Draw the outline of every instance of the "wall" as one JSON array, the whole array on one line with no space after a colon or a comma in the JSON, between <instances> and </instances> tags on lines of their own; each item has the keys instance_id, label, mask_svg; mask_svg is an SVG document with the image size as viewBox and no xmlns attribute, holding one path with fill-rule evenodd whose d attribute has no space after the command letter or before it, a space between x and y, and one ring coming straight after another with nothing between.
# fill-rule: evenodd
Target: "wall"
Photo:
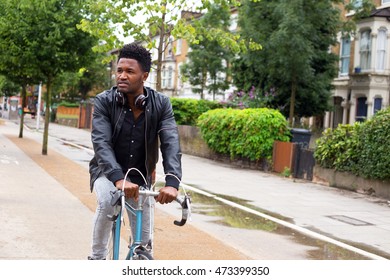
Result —
<instances>
[{"instance_id":1,"label":"wall","mask_svg":"<svg viewBox=\"0 0 390 280\"><path fill-rule=\"evenodd\" d=\"M390 181L372 180L365 179L346 172L342 172L336 171L332 169L328 169L317 166L315 166L314 171L314 175L313 182L325 184L334 187L367 194L372 195L383 198L390 199Z\"/></svg>"},{"instance_id":2,"label":"wall","mask_svg":"<svg viewBox=\"0 0 390 280\"><path fill-rule=\"evenodd\" d=\"M314 166L313 182L323 184L329 186L367 194L387 199L390 199L390 181L369 180L344 172L338 172L331 169L322 168L318 166ZM266 171L271 171L271 167L264 161L253 162L246 159L238 159L232 160L227 156L217 154L209 149L206 143L202 140L199 128L191 126L180 125L179 130L182 152L186 154L202 157L222 162L231 165L242 168L252 169Z\"/></svg>"},{"instance_id":3,"label":"wall","mask_svg":"<svg viewBox=\"0 0 390 280\"><path fill-rule=\"evenodd\" d=\"M238 167L243 168L268 171L270 168L267 161L263 160L253 161L243 158L235 158L233 161L229 156L218 154L208 148L207 144L203 140L201 137L200 129L197 127L185 125L178 125L179 130L181 147L183 153L200 157L211 159Z\"/></svg>"}]
</instances>

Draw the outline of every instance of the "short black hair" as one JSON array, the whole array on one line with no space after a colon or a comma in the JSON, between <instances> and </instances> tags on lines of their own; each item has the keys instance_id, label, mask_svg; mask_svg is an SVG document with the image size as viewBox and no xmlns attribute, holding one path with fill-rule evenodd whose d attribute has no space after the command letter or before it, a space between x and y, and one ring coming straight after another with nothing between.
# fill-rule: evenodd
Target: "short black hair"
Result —
<instances>
[{"instance_id":1,"label":"short black hair","mask_svg":"<svg viewBox=\"0 0 390 280\"><path fill-rule=\"evenodd\" d=\"M150 72L151 64L152 63L151 54L147 49L140 45L134 42L133 43L127 44L122 47L119 51L118 60L122 58L128 58L137 60L138 62L141 66L143 71L146 72Z\"/></svg>"}]
</instances>

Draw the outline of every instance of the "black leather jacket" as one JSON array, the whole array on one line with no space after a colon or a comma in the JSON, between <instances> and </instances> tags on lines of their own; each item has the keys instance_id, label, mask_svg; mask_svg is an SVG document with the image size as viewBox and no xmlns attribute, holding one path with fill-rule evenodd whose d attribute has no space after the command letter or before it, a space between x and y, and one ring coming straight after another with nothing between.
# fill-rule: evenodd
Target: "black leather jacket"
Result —
<instances>
[{"instance_id":1,"label":"black leather jacket","mask_svg":"<svg viewBox=\"0 0 390 280\"><path fill-rule=\"evenodd\" d=\"M146 143L145 148L146 157L145 165L147 172L146 177L150 185L152 173L155 169L158 158L158 152L159 138L161 151L163 160L162 162L165 174L169 173L175 175L181 180L182 173L181 166L181 152L178 131L176 123L173 114L172 106L168 97L147 87L144 87L144 93L147 97L147 101L145 111L145 139ZM94 181L103 173L108 179L114 183L118 180L124 178L122 168L117 162L113 148L116 142L124 120L125 114L123 113L124 109L121 104L115 101L116 86L97 95L94 101L94 108L92 124L92 132L91 137L95 154L89 164L90 180L90 186L92 191ZM166 186L179 187L179 183L177 179L172 176L166 176Z\"/></svg>"}]
</instances>

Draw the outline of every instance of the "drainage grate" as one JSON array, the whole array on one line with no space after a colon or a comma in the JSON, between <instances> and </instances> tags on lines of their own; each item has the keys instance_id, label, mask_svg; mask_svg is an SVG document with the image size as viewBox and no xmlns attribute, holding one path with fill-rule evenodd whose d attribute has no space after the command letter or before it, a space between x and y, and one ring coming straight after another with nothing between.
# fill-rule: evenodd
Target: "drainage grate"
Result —
<instances>
[{"instance_id":1,"label":"drainage grate","mask_svg":"<svg viewBox=\"0 0 390 280\"><path fill-rule=\"evenodd\" d=\"M326 216L332 219L334 219L351 225L358 226L364 226L373 225L373 224L360 220L346 216L342 215L334 215L330 216Z\"/></svg>"}]
</instances>

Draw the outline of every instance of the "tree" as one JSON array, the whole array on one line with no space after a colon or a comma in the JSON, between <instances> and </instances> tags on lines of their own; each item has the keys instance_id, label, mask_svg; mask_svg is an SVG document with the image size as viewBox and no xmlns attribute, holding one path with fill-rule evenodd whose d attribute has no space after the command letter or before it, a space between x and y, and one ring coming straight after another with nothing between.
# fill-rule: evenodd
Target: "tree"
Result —
<instances>
[{"instance_id":1,"label":"tree","mask_svg":"<svg viewBox=\"0 0 390 280\"><path fill-rule=\"evenodd\" d=\"M88 60L92 52L91 47L96 44L96 39L75 26L80 22L83 11L83 2L76 0L65 1L59 0L22 0L18 1L8 0L2 0L0 32L0 46L2 53L0 60L0 68L2 72L9 70L14 72L6 74L18 77L23 85L35 83L41 79L46 85L46 93L45 100L46 106L42 150L43 155L47 155L49 121L53 80L64 71L78 71Z\"/></svg>"},{"instance_id":2,"label":"tree","mask_svg":"<svg viewBox=\"0 0 390 280\"><path fill-rule=\"evenodd\" d=\"M228 68L232 56L228 49L221 46L215 38L208 36L208 32L204 32L207 30L218 28L228 33L230 24L230 8L212 5L207 13L200 19L193 23L195 28L196 27L200 34L204 33L198 44L191 44L191 51L188 55L188 62L183 65L181 70L184 77L194 86L193 91L200 93L201 99L204 99L204 90L207 90L213 94L213 100L215 100L215 96L222 90L223 91L228 88Z\"/></svg>"},{"instance_id":3,"label":"tree","mask_svg":"<svg viewBox=\"0 0 390 280\"><path fill-rule=\"evenodd\" d=\"M59 93L61 95L61 99L71 102L77 102L81 100L87 100L89 95L93 96L102 91L106 88L111 86L111 69L102 63L103 57L95 52L90 61L89 65L82 68L76 72L65 72L60 74L55 80L53 86L53 92Z\"/></svg>"},{"instance_id":4,"label":"tree","mask_svg":"<svg viewBox=\"0 0 390 280\"><path fill-rule=\"evenodd\" d=\"M21 87L22 108L26 108L26 91L27 85L37 83L41 77L37 66L39 62L27 46L26 40L32 27L31 26L20 13L24 3L16 3L11 0L4 0L0 2L0 73L6 77L9 80ZM20 117L19 138L23 138L24 116L24 111L23 109ZM18 21L17 25L13 24Z\"/></svg>"},{"instance_id":5,"label":"tree","mask_svg":"<svg viewBox=\"0 0 390 280\"><path fill-rule=\"evenodd\" d=\"M235 73L234 80L237 87L246 90L252 86L260 87L265 93L273 88L276 92L273 105L277 108L281 108L284 114L289 116L290 125L293 124L294 117L310 116L323 114L327 109L328 100L331 90L331 82L337 73L337 56L329 51L329 47L336 43L336 36L341 25L340 20L340 11L334 6L341 1L323 0L319 1L311 0L307 1L299 0L280 0L276 1L265 0L258 2L245 1L241 10L239 23L244 37L251 36L257 42L263 45L262 52L248 52L241 61L235 62Z\"/></svg>"},{"instance_id":6,"label":"tree","mask_svg":"<svg viewBox=\"0 0 390 280\"><path fill-rule=\"evenodd\" d=\"M10 97L15 95L19 93L20 89L20 86L11 81L6 77L4 76L0 76L0 96Z\"/></svg>"},{"instance_id":7,"label":"tree","mask_svg":"<svg viewBox=\"0 0 390 280\"><path fill-rule=\"evenodd\" d=\"M101 40L100 44L95 46L94 50L106 53L121 46L124 41L119 37L128 38L130 35L134 40L146 43L148 48L157 50L157 60L156 64L157 80L156 89L161 92L161 77L163 55L172 35L175 39L185 38L189 43L196 43L199 41L197 30L190 24L194 17L180 17L181 12L187 10L193 10L197 8L198 11L205 12L210 8L212 2L221 7L227 7L238 6L240 1L236 0L221 0L215 1L205 0L201 1L173 0L88 0L89 10L89 14L81 21L80 28L100 38ZM228 47L236 52L242 51L246 51L249 47L254 48L259 46L250 42L242 40L238 34L231 34L220 29L214 28L207 31L210 38L217 38L222 46ZM158 36L158 40L153 39ZM198 2L198 6L194 5Z\"/></svg>"}]
</instances>

